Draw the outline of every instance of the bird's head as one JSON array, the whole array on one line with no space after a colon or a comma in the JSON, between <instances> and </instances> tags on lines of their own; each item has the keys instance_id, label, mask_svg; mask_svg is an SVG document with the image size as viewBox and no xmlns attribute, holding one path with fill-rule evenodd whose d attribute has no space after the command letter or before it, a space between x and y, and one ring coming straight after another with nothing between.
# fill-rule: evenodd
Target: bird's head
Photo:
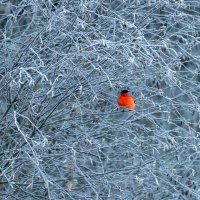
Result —
<instances>
[{"instance_id":1,"label":"bird's head","mask_svg":"<svg viewBox=\"0 0 200 200\"><path fill-rule=\"evenodd\" d=\"M126 96L128 96L128 92L130 91L126 90L122 90L121 93L121 95Z\"/></svg>"}]
</instances>

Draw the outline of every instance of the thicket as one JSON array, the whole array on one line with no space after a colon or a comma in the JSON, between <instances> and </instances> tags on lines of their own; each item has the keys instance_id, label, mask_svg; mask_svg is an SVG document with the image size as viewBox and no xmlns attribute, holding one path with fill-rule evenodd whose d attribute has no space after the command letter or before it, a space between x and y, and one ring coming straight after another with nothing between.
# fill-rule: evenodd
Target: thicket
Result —
<instances>
[{"instance_id":1,"label":"thicket","mask_svg":"<svg viewBox=\"0 0 200 200\"><path fill-rule=\"evenodd\" d=\"M199 0L86 0L11 0L0 2L0 199L17 200L28 199L76 199L80 200L89 199L122 199L126 200L161 199L200 199L199 183L200 179L200 72L200 4ZM136 110L129 112L118 112L116 102L117 96L122 89L128 89L136 101Z\"/></svg>"}]
</instances>

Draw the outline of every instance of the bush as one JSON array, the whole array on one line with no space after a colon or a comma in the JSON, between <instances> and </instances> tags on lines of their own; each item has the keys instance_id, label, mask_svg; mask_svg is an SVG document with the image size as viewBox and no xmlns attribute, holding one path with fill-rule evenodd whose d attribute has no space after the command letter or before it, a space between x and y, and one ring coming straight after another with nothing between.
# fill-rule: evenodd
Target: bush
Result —
<instances>
[{"instance_id":1,"label":"bush","mask_svg":"<svg viewBox=\"0 0 200 200\"><path fill-rule=\"evenodd\" d=\"M2 2L0 6L1 13L0 52L1 63L0 68L0 120L0 195L2 199L142 199L199 199L199 137L200 132L199 119L199 84L200 80L199 53L200 32L199 21L200 1L176 0L157 1L107 0L90 1L82 0L64 0L32 1L15 0ZM121 112L117 110L116 99L121 89L128 89L136 101L136 109L131 112Z\"/></svg>"}]
</instances>

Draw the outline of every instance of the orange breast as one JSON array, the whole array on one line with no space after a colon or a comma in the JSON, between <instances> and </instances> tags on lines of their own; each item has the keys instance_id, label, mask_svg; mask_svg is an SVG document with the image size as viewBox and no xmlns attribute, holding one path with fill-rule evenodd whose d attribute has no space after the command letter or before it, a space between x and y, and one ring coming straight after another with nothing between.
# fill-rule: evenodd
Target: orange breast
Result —
<instances>
[{"instance_id":1,"label":"orange breast","mask_svg":"<svg viewBox=\"0 0 200 200\"><path fill-rule=\"evenodd\" d=\"M119 106L133 110L134 108L135 110L135 106L134 99L130 96L124 96L120 95L117 100Z\"/></svg>"}]
</instances>

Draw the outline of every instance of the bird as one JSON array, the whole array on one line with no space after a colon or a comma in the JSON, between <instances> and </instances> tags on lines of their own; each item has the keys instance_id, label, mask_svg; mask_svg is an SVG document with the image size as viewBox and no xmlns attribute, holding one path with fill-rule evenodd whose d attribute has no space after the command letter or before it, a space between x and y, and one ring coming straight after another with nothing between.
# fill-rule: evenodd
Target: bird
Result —
<instances>
[{"instance_id":1,"label":"bird","mask_svg":"<svg viewBox=\"0 0 200 200\"><path fill-rule=\"evenodd\" d=\"M135 108L135 102L133 97L129 96L129 91L127 90L122 90L120 94L117 99L117 102L121 109L122 108L124 112L124 109L134 110Z\"/></svg>"}]
</instances>

